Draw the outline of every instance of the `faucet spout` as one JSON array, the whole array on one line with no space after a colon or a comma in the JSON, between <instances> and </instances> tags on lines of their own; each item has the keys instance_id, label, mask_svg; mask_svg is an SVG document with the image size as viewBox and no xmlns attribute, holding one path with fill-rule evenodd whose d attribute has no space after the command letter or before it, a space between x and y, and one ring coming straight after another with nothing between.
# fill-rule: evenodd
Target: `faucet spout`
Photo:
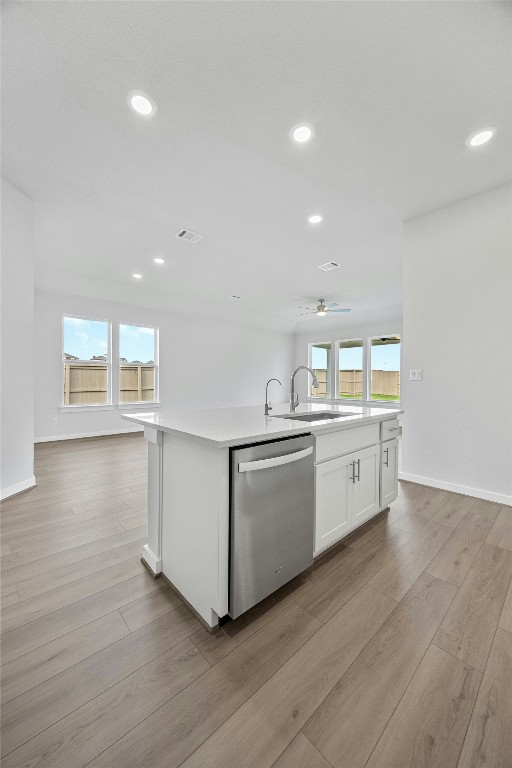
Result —
<instances>
[{"instance_id":1,"label":"faucet spout","mask_svg":"<svg viewBox=\"0 0 512 768\"><path fill-rule=\"evenodd\" d=\"M299 400L298 395L295 394L295 376L299 370L303 369L308 371L311 374L313 386L316 390L319 386L319 384L315 372L311 368L307 366L302 365L297 367L294 371L291 376L290 395L290 412L294 413L296 409L299 404Z\"/></svg>"},{"instance_id":2,"label":"faucet spout","mask_svg":"<svg viewBox=\"0 0 512 768\"><path fill-rule=\"evenodd\" d=\"M268 385L273 381L275 381L281 385L281 381L276 378L272 378L267 381L266 388L266 396L265 405L264 416L268 416L270 411L272 410L272 406L271 405L268 401Z\"/></svg>"}]
</instances>

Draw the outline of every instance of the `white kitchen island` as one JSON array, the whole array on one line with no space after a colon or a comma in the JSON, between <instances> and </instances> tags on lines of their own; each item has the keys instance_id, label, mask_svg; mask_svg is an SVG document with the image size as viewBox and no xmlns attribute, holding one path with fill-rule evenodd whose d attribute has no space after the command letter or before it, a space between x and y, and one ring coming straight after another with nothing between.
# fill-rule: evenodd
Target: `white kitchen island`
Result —
<instances>
[{"instance_id":1,"label":"white kitchen island","mask_svg":"<svg viewBox=\"0 0 512 768\"><path fill-rule=\"evenodd\" d=\"M230 471L230 448L310 434L315 436L315 480L314 539L311 543L315 556L389 505L397 493L399 409L310 403L298 406L296 414L328 412L339 414L339 418L309 423L279 416L290 414L287 405L275 406L270 416L264 416L262 406L122 415L124 419L143 425L148 447L148 541L143 550L142 559L154 576L162 574L209 627L214 628L229 611Z\"/></svg>"}]
</instances>

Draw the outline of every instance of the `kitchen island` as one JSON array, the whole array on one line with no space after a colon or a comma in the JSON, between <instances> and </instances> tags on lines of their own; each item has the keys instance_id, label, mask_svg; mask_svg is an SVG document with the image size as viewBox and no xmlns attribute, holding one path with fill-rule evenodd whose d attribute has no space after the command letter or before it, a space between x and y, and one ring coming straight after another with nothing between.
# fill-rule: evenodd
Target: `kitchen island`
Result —
<instances>
[{"instance_id":1,"label":"kitchen island","mask_svg":"<svg viewBox=\"0 0 512 768\"><path fill-rule=\"evenodd\" d=\"M124 419L143 425L148 447L148 541L142 553L143 562L155 576L162 573L209 628L217 627L219 619L229 614L230 544L230 451L241 446L270 443L306 435L314 435L314 494L311 557L318 554L386 507L397 495L399 409L310 403L300 405L293 416L286 405L275 406L269 416L264 415L262 406L122 415Z\"/></svg>"}]
</instances>

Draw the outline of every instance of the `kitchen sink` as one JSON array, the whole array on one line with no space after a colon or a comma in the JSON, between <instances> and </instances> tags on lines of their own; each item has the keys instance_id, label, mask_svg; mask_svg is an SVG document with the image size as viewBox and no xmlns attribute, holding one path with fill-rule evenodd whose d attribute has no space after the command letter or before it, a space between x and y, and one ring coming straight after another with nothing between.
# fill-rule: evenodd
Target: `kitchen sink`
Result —
<instances>
[{"instance_id":1,"label":"kitchen sink","mask_svg":"<svg viewBox=\"0 0 512 768\"><path fill-rule=\"evenodd\" d=\"M355 415L354 413L328 412L310 412L306 413L296 413L274 416L277 418L290 419L308 422L324 421L330 419L337 419Z\"/></svg>"}]
</instances>

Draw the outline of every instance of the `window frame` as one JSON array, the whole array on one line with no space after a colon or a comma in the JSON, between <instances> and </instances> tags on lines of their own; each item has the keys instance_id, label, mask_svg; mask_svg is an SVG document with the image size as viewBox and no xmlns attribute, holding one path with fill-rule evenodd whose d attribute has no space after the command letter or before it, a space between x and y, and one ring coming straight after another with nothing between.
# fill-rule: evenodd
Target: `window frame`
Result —
<instances>
[{"instance_id":1,"label":"window frame","mask_svg":"<svg viewBox=\"0 0 512 768\"><path fill-rule=\"evenodd\" d=\"M366 401L367 389L367 382L365 372L366 356L367 358L366 347L366 338L358 337L347 339L338 339L335 343L335 378L335 400L349 404L352 403L360 404ZM362 394L361 398L342 398L339 392L339 377L340 345L347 342L352 342L355 341L361 342L362 360Z\"/></svg>"},{"instance_id":2,"label":"window frame","mask_svg":"<svg viewBox=\"0 0 512 768\"><path fill-rule=\"evenodd\" d=\"M308 392L307 399L313 402L326 402L332 400L332 372L334 367L333 364L333 348L332 341L318 341L308 343L308 367L315 371L312 361L312 351L313 347L319 347L322 345L329 345L328 361L327 365L326 390L326 397L311 395L311 384L308 380L306 392Z\"/></svg>"},{"instance_id":3,"label":"window frame","mask_svg":"<svg viewBox=\"0 0 512 768\"><path fill-rule=\"evenodd\" d=\"M308 364L311 368L311 347L323 344L330 344L331 350L331 368L328 380L329 394L324 398L314 397L309 394L310 390L308 385L305 401L310 403L327 402L337 405L344 404L348 406L390 408L400 407L401 400L371 400L371 343L373 339L379 339L385 336L394 336L399 338L402 345L402 332L382 333L377 335L360 337L327 339L323 341L308 342ZM363 392L362 399L349 399L339 397L337 379L339 368L339 344L344 342L362 340L363 344ZM401 345L400 352L400 376L402 376L403 360L403 350Z\"/></svg>"},{"instance_id":4,"label":"window frame","mask_svg":"<svg viewBox=\"0 0 512 768\"><path fill-rule=\"evenodd\" d=\"M390 403L392 405L400 404L401 392L402 360L402 333L395 333L393 334L381 334L374 336L368 337L368 354L367 377L367 394L369 403L375 403L379 405ZM372 399L372 387L371 383L373 367L372 366L372 341L386 337L396 337L399 339L400 349L399 380L400 394L398 400L384 400Z\"/></svg>"},{"instance_id":5,"label":"window frame","mask_svg":"<svg viewBox=\"0 0 512 768\"><path fill-rule=\"evenodd\" d=\"M105 318L94 317L83 315L67 313L62 313L61 322L61 401L60 410L73 410L71 411L99 409L108 410L113 408L112 395L112 322ZM70 362L64 358L65 350L65 328L64 323L66 318L88 321L107 323L107 336L108 346L106 358L104 362L107 369L107 401L104 403L74 404L65 404L65 364ZM100 361L78 359L73 363L89 366L97 366Z\"/></svg>"},{"instance_id":6,"label":"window frame","mask_svg":"<svg viewBox=\"0 0 512 768\"><path fill-rule=\"evenodd\" d=\"M119 321L116 328L117 334L117 407L120 409L133 409L136 405L138 409L142 406L159 405L159 326L147 323ZM120 343L120 326L129 326L146 328L150 328L154 330L154 364L150 367L154 367L154 399L150 401L145 400L129 402L121 402L120 375L121 366Z\"/></svg>"}]
</instances>

